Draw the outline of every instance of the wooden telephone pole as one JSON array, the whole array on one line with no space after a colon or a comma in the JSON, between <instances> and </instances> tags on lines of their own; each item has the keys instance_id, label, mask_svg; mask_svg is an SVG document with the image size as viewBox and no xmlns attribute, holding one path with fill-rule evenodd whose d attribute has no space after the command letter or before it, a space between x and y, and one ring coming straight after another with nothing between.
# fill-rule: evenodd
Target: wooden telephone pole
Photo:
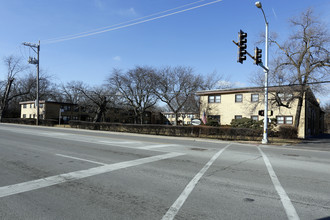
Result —
<instances>
[{"instance_id":1,"label":"wooden telephone pole","mask_svg":"<svg viewBox=\"0 0 330 220\"><path fill-rule=\"evenodd\" d=\"M37 66L37 71L36 88L37 86L36 93L36 97L35 104L37 111L36 125L39 125L39 106L40 108L39 101L39 60L40 46L40 42L39 40L38 44L28 43L29 42L24 42L23 45L28 46L34 50L37 54L37 59L35 58L29 57L29 58L28 62Z\"/></svg>"}]
</instances>

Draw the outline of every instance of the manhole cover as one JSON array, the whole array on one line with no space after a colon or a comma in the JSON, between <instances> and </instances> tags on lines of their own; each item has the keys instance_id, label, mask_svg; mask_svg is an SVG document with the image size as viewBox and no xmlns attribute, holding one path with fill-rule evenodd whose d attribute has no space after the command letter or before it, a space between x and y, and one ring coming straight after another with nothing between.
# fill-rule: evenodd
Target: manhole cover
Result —
<instances>
[{"instance_id":1,"label":"manhole cover","mask_svg":"<svg viewBox=\"0 0 330 220\"><path fill-rule=\"evenodd\" d=\"M244 198L243 201L248 202L254 202L255 200L251 198Z\"/></svg>"},{"instance_id":2,"label":"manhole cover","mask_svg":"<svg viewBox=\"0 0 330 220\"><path fill-rule=\"evenodd\" d=\"M299 155L293 154L282 154L286 156L299 157Z\"/></svg>"},{"instance_id":3,"label":"manhole cover","mask_svg":"<svg viewBox=\"0 0 330 220\"><path fill-rule=\"evenodd\" d=\"M190 148L191 150L200 151L204 151L208 149L198 148Z\"/></svg>"}]
</instances>

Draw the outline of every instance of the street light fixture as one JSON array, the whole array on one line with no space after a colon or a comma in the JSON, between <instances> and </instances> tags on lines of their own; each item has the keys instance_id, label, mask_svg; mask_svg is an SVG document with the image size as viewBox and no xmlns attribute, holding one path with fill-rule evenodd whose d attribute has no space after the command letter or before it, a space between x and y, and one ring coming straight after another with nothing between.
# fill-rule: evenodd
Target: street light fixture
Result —
<instances>
[{"instance_id":1,"label":"street light fixture","mask_svg":"<svg viewBox=\"0 0 330 220\"><path fill-rule=\"evenodd\" d=\"M260 1L256 1L255 4L257 8L261 9L264 17L266 26L265 35L265 66L264 70L265 74L265 85L264 83L265 91L265 96L264 94L265 100L264 119L264 130L263 135L262 144L267 144L268 142L268 74L269 70L268 65L268 46L269 48L268 41L268 36L269 32L268 27L269 25L265 14Z\"/></svg>"}]
</instances>

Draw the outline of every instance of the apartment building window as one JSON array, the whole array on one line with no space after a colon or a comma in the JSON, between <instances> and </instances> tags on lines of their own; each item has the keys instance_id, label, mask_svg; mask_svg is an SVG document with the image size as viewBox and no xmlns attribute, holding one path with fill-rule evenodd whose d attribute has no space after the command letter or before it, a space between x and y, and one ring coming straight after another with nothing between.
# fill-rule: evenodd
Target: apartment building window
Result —
<instances>
[{"instance_id":1,"label":"apartment building window","mask_svg":"<svg viewBox=\"0 0 330 220\"><path fill-rule=\"evenodd\" d=\"M32 114L29 114L29 118L32 118Z\"/></svg>"},{"instance_id":2,"label":"apartment building window","mask_svg":"<svg viewBox=\"0 0 330 220\"><path fill-rule=\"evenodd\" d=\"M287 101L292 99L293 95L290 93L278 93L278 97L283 101Z\"/></svg>"},{"instance_id":3,"label":"apartment building window","mask_svg":"<svg viewBox=\"0 0 330 220\"><path fill-rule=\"evenodd\" d=\"M254 115L250 117L252 118L251 119L255 121L256 121L260 120L257 118L259 117Z\"/></svg>"},{"instance_id":4,"label":"apartment building window","mask_svg":"<svg viewBox=\"0 0 330 220\"><path fill-rule=\"evenodd\" d=\"M210 103L214 103L214 96L208 96L208 102Z\"/></svg>"},{"instance_id":5,"label":"apartment building window","mask_svg":"<svg viewBox=\"0 0 330 220\"><path fill-rule=\"evenodd\" d=\"M286 100L291 100L293 98L293 94L289 93L291 94L286 94Z\"/></svg>"},{"instance_id":6,"label":"apartment building window","mask_svg":"<svg viewBox=\"0 0 330 220\"><path fill-rule=\"evenodd\" d=\"M23 108L27 108L27 104L23 104Z\"/></svg>"},{"instance_id":7,"label":"apartment building window","mask_svg":"<svg viewBox=\"0 0 330 220\"><path fill-rule=\"evenodd\" d=\"M219 95L215 95L217 96L208 96L208 102L211 103L220 103L221 101L221 96Z\"/></svg>"},{"instance_id":8,"label":"apartment building window","mask_svg":"<svg viewBox=\"0 0 330 220\"><path fill-rule=\"evenodd\" d=\"M220 125L220 115L208 115L207 117L209 122L209 120L212 120L218 122Z\"/></svg>"},{"instance_id":9,"label":"apartment building window","mask_svg":"<svg viewBox=\"0 0 330 220\"><path fill-rule=\"evenodd\" d=\"M39 104L39 107L42 108L43 108L43 104Z\"/></svg>"},{"instance_id":10,"label":"apartment building window","mask_svg":"<svg viewBox=\"0 0 330 220\"><path fill-rule=\"evenodd\" d=\"M242 119L242 115L235 115L235 119Z\"/></svg>"},{"instance_id":11,"label":"apartment building window","mask_svg":"<svg viewBox=\"0 0 330 220\"><path fill-rule=\"evenodd\" d=\"M65 106L61 106L61 110L62 109L65 111L70 111L71 110L71 106L63 105Z\"/></svg>"},{"instance_id":12,"label":"apartment building window","mask_svg":"<svg viewBox=\"0 0 330 220\"><path fill-rule=\"evenodd\" d=\"M220 103L221 101L221 96L219 95L217 96L215 96L215 101L216 103Z\"/></svg>"},{"instance_id":13,"label":"apartment building window","mask_svg":"<svg viewBox=\"0 0 330 220\"><path fill-rule=\"evenodd\" d=\"M26 114L23 114L23 118L26 118Z\"/></svg>"},{"instance_id":14,"label":"apartment building window","mask_svg":"<svg viewBox=\"0 0 330 220\"><path fill-rule=\"evenodd\" d=\"M191 119L194 119L194 114L188 114L188 116L187 117Z\"/></svg>"},{"instance_id":15,"label":"apartment building window","mask_svg":"<svg viewBox=\"0 0 330 220\"><path fill-rule=\"evenodd\" d=\"M69 116L63 116L63 121L66 122L70 120L72 118Z\"/></svg>"},{"instance_id":16,"label":"apartment building window","mask_svg":"<svg viewBox=\"0 0 330 220\"><path fill-rule=\"evenodd\" d=\"M30 104L30 108L32 108L32 105L34 104Z\"/></svg>"},{"instance_id":17,"label":"apartment building window","mask_svg":"<svg viewBox=\"0 0 330 220\"><path fill-rule=\"evenodd\" d=\"M241 94L236 94L235 97L235 102L242 102L243 100L243 95Z\"/></svg>"},{"instance_id":18,"label":"apartment building window","mask_svg":"<svg viewBox=\"0 0 330 220\"><path fill-rule=\"evenodd\" d=\"M251 102L258 102L259 100L259 94L251 94Z\"/></svg>"},{"instance_id":19,"label":"apartment building window","mask_svg":"<svg viewBox=\"0 0 330 220\"><path fill-rule=\"evenodd\" d=\"M277 124L293 124L293 117L291 116L278 116L276 117L277 121Z\"/></svg>"}]
</instances>

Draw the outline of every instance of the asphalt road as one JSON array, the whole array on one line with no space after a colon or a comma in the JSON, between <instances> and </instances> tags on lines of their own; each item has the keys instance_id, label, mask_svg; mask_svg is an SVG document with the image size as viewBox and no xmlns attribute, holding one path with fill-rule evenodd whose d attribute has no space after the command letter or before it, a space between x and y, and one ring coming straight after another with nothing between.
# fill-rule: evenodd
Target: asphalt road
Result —
<instances>
[{"instance_id":1,"label":"asphalt road","mask_svg":"<svg viewBox=\"0 0 330 220\"><path fill-rule=\"evenodd\" d=\"M0 124L0 219L121 219L216 219L330 219L330 152L314 143L294 146L267 146L200 139L167 137L68 129Z\"/></svg>"}]
</instances>

